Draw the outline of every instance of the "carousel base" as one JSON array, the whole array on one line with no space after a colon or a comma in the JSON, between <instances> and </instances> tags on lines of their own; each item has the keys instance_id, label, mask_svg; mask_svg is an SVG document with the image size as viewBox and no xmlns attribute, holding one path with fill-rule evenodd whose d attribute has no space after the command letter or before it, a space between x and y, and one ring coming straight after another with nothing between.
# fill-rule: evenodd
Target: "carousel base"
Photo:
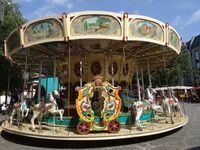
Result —
<instances>
[{"instance_id":1,"label":"carousel base","mask_svg":"<svg viewBox=\"0 0 200 150\"><path fill-rule=\"evenodd\" d=\"M187 124L188 120L188 119L187 115L186 117L179 117L173 118L174 120L174 124L169 123L165 123L164 119L160 117L156 117L160 121L156 121L142 122L143 129L142 131L138 131L135 126L131 127L127 125L126 126L122 126L121 130L117 133L113 134L108 132L109 131L101 131L99 132L95 131L91 131L89 134L85 135L81 135L77 133L75 128L69 129L65 126L54 126L42 125L42 130L40 131L37 127L35 132L31 131L31 124L29 124L23 123L23 124L20 128L5 121L2 124L2 130L9 133L17 135L29 137L34 138L44 139L55 140L62 140L83 141L104 140L124 139L128 138L132 138L148 136L165 133L166 132L172 131L182 127Z\"/></svg>"}]
</instances>

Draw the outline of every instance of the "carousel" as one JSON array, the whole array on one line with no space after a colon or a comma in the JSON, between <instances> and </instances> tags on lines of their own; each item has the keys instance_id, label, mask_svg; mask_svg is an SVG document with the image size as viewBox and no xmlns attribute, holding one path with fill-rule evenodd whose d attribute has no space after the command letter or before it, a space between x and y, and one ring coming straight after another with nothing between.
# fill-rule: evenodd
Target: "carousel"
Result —
<instances>
[{"instance_id":1,"label":"carousel","mask_svg":"<svg viewBox=\"0 0 200 150\"><path fill-rule=\"evenodd\" d=\"M29 87L27 92L21 98L18 102L14 104L12 112L2 124L2 129L6 132L18 135L43 139L66 140L108 140L147 136L164 133L182 127L188 122L188 118L179 103L172 90L167 95L163 93L161 103L155 102L156 92L152 87L151 78L151 72L165 67L173 62L181 51L181 40L179 34L168 24L146 16L132 15L100 11L86 11L67 14L63 13L62 15L45 17L27 22L11 33L5 41L5 56L22 66L24 74L31 73L39 73L36 96L27 93L33 90L33 85ZM42 94L41 90L42 80L49 77L53 77L52 91L48 94ZM149 85L144 85L143 74L148 74ZM136 88L133 87L133 77L136 77ZM24 78L24 86L27 87L28 78ZM147 97L144 96L144 87L147 87ZM45 81L46 89L49 85Z\"/></svg>"}]
</instances>

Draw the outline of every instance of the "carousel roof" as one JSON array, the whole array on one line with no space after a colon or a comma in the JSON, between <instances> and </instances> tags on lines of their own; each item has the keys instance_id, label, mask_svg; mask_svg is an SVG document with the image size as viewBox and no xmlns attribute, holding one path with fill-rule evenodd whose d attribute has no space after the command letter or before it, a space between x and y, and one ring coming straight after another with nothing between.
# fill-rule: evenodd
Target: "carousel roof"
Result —
<instances>
[{"instance_id":1,"label":"carousel roof","mask_svg":"<svg viewBox=\"0 0 200 150\"><path fill-rule=\"evenodd\" d=\"M57 60L59 62L66 61L69 57L69 52L71 57L80 56L94 55L102 54L106 56L110 55L114 56L123 56L126 60L131 58L134 60L133 67L137 67L147 71L147 62L152 70L162 68L173 62L181 50L181 40L179 35L175 30L175 29L168 24L149 17L137 15L132 15L100 11L86 11L84 12L79 12L67 14L63 13L62 15L45 17L27 22L17 29L12 32L5 41L5 55L11 58L24 66L25 60L25 56L27 56L28 62L28 67L34 70L38 70L40 62L42 61L44 66L43 68L47 68L48 72L53 72L53 60Z\"/></svg>"}]
</instances>

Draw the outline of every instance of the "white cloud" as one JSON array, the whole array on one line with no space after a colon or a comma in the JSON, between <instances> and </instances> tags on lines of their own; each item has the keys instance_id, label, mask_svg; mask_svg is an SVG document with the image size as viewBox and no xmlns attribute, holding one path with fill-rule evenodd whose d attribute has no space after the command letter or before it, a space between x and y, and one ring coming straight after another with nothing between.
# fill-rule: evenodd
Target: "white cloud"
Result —
<instances>
[{"instance_id":1,"label":"white cloud","mask_svg":"<svg viewBox=\"0 0 200 150\"><path fill-rule=\"evenodd\" d=\"M190 10L194 10L196 8L197 4L195 2L187 1L181 1L177 7L178 9L182 9L183 11L183 9L187 11Z\"/></svg>"},{"instance_id":2,"label":"white cloud","mask_svg":"<svg viewBox=\"0 0 200 150\"><path fill-rule=\"evenodd\" d=\"M124 10L120 10L120 11L118 12L122 14L126 12Z\"/></svg>"},{"instance_id":3,"label":"white cloud","mask_svg":"<svg viewBox=\"0 0 200 150\"><path fill-rule=\"evenodd\" d=\"M50 12L51 8L53 8L53 6L51 5L45 5L35 10L32 15L37 17L41 17L49 14L46 13L49 12Z\"/></svg>"},{"instance_id":4,"label":"white cloud","mask_svg":"<svg viewBox=\"0 0 200 150\"><path fill-rule=\"evenodd\" d=\"M34 0L14 0L14 2L18 3L31 2Z\"/></svg>"},{"instance_id":5,"label":"white cloud","mask_svg":"<svg viewBox=\"0 0 200 150\"><path fill-rule=\"evenodd\" d=\"M139 15L141 13L137 10L134 10L133 13L135 15Z\"/></svg>"},{"instance_id":6,"label":"white cloud","mask_svg":"<svg viewBox=\"0 0 200 150\"><path fill-rule=\"evenodd\" d=\"M145 4L148 4L149 5L155 2L155 0L135 0L135 2L143 4L141 3ZM124 2L124 1L125 0L121 1Z\"/></svg>"},{"instance_id":7,"label":"white cloud","mask_svg":"<svg viewBox=\"0 0 200 150\"><path fill-rule=\"evenodd\" d=\"M198 9L198 10L194 12L187 23L188 25L198 22L200 22L200 9Z\"/></svg>"},{"instance_id":8,"label":"white cloud","mask_svg":"<svg viewBox=\"0 0 200 150\"><path fill-rule=\"evenodd\" d=\"M67 3L67 8L70 9L71 9L75 6L73 4L69 3L68 5Z\"/></svg>"},{"instance_id":9,"label":"white cloud","mask_svg":"<svg viewBox=\"0 0 200 150\"><path fill-rule=\"evenodd\" d=\"M179 29L182 29L189 26L189 25L193 25L192 24L200 22L200 9L196 10L195 12L193 12L191 16L187 18L181 17L180 15L176 16L174 20L172 22L172 26L173 26Z\"/></svg>"},{"instance_id":10,"label":"white cloud","mask_svg":"<svg viewBox=\"0 0 200 150\"><path fill-rule=\"evenodd\" d=\"M54 5L64 6L62 5L64 5L66 0L53 0L50 2Z\"/></svg>"},{"instance_id":11,"label":"white cloud","mask_svg":"<svg viewBox=\"0 0 200 150\"><path fill-rule=\"evenodd\" d=\"M183 18L179 15L177 16L176 16L174 20L173 20L171 24L173 24L171 25L177 28L180 28L178 27L182 26L183 22Z\"/></svg>"},{"instance_id":12,"label":"white cloud","mask_svg":"<svg viewBox=\"0 0 200 150\"><path fill-rule=\"evenodd\" d=\"M37 9L30 15L29 15L28 19L29 18L31 19L40 17L45 16L58 15L62 13L59 12L55 10L59 10L59 7L61 11L64 7L65 10L71 10L74 6L74 5L71 0L45 0L45 4Z\"/></svg>"}]
</instances>

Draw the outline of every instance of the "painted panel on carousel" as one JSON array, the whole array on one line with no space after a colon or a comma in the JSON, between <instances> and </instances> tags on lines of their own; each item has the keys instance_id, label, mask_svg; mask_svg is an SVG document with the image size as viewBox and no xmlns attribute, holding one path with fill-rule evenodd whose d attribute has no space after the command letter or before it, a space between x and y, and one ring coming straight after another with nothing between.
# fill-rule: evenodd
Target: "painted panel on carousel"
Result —
<instances>
[{"instance_id":1,"label":"painted panel on carousel","mask_svg":"<svg viewBox=\"0 0 200 150\"><path fill-rule=\"evenodd\" d=\"M121 36L121 28L120 24L114 17L99 15L88 15L84 16L80 16L78 17L72 22L70 32L72 36L89 35L102 35L117 36Z\"/></svg>"},{"instance_id":2,"label":"painted panel on carousel","mask_svg":"<svg viewBox=\"0 0 200 150\"><path fill-rule=\"evenodd\" d=\"M169 45L175 47L173 48L179 49L180 44L179 46L179 40L178 36L174 31L170 29L168 35L168 37Z\"/></svg>"},{"instance_id":3,"label":"painted panel on carousel","mask_svg":"<svg viewBox=\"0 0 200 150\"><path fill-rule=\"evenodd\" d=\"M42 40L57 38L59 38L63 37L63 31L62 26L57 20L51 19L47 19L49 20L44 20L34 23L27 27L26 31L25 32L25 42L26 44L31 43Z\"/></svg>"},{"instance_id":4,"label":"painted panel on carousel","mask_svg":"<svg viewBox=\"0 0 200 150\"><path fill-rule=\"evenodd\" d=\"M140 19L134 19L130 24L129 31L130 29L129 34L129 36L132 37L145 38L154 40L162 42L164 41L164 33L162 29L158 24L151 21Z\"/></svg>"},{"instance_id":5,"label":"painted panel on carousel","mask_svg":"<svg viewBox=\"0 0 200 150\"><path fill-rule=\"evenodd\" d=\"M17 30L13 32L7 40L7 48L9 52L10 52L16 48L19 48L20 46L20 41L19 43L20 39L19 34L19 30Z\"/></svg>"}]
</instances>

